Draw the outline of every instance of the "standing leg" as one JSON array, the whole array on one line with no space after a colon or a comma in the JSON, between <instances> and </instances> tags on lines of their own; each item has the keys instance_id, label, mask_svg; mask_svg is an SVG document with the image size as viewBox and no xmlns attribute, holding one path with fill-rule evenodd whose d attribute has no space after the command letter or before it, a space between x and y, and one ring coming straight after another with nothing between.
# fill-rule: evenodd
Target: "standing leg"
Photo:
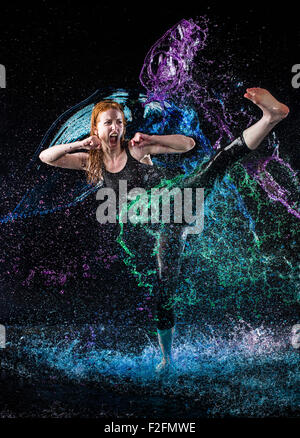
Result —
<instances>
[{"instance_id":1,"label":"standing leg","mask_svg":"<svg viewBox=\"0 0 300 438\"><path fill-rule=\"evenodd\" d=\"M182 224L166 224L160 235L160 240L159 251L157 255L158 269L158 287L156 299L156 312L158 339L162 354L162 359L157 368L157 372L163 370L172 361L172 342L175 329L174 298L174 293L179 280L180 268L180 257L184 249L185 243L183 236L183 228Z\"/></svg>"}]
</instances>

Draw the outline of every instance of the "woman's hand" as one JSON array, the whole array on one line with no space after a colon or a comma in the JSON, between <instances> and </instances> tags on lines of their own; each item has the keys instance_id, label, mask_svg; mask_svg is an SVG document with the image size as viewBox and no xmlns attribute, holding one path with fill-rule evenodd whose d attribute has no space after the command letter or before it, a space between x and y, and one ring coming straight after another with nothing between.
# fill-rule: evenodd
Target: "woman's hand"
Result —
<instances>
[{"instance_id":1,"label":"woman's hand","mask_svg":"<svg viewBox=\"0 0 300 438\"><path fill-rule=\"evenodd\" d=\"M137 148L135 153L143 156L149 154L161 154L182 153L186 152L192 149L195 145L195 141L190 137L185 136L180 134L168 135L149 135L137 132L134 137L130 141L130 145Z\"/></svg>"},{"instance_id":2,"label":"woman's hand","mask_svg":"<svg viewBox=\"0 0 300 438\"><path fill-rule=\"evenodd\" d=\"M81 147L88 150L99 149L101 148L101 140L95 135L93 135L81 141Z\"/></svg>"},{"instance_id":3,"label":"woman's hand","mask_svg":"<svg viewBox=\"0 0 300 438\"><path fill-rule=\"evenodd\" d=\"M134 147L142 147L154 145L156 144L155 140L155 136L153 136L142 133L137 132L134 136L130 141L131 145Z\"/></svg>"}]
</instances>

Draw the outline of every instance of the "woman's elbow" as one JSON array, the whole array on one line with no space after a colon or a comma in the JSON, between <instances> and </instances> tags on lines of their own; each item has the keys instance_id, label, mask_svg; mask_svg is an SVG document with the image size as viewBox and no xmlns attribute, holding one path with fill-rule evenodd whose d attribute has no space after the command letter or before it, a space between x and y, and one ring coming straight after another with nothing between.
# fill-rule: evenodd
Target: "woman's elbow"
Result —
<instances>
[{"instance_id":1,"label":"woman's elbow","mask_svg":"<svg viewBox=\"0 0 300 438\"><path fill-rule=\"evenodd\" d=\"M39 155L39 159L43 162L46 163L46 158L43 150Z\"/></svg>"}]
</instances>

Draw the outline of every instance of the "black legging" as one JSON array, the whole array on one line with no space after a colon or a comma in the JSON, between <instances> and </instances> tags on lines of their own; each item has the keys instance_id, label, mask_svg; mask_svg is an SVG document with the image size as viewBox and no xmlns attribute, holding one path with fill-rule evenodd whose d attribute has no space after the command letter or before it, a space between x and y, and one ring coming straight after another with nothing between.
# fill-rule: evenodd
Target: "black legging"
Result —
<instances>
[{"instance_id":1,"label":"black legging","mask_svg":"<svg viewBox=\"0 0 300 438\"><path fill-rule=\"evenodd\" d=\"M186 239L183 233L185 228L184 224L165 224L160 234L160 240L159 251L157 255L158 273L155 295L155 321L159 330L170 329L175 325L174 300L174 294L179 279L181 263L181 256L184 250ZM181 189L185 187L196 188L205 188L205 196L211 190L217 177L223 177L229 166L244 156L250 153L250 149L246 145L242 134L230 144L222 148L199 170L194 171L192 175L182 179L177 186Z\"/></svg>"},{"instance_id":2,"label":"black legging","mask_svg":"<svg viewBox=\"0 0 300 438\"><path fill-rule=\"evenodd\" d=\"M167 224L160 233L159 244L159 248L157 256L158 270L157 282L155 294L155 317L157 328L161 330L172 328L175 324L174 301L173 303L175 289L179 282L179 278L181 265L181 255L184 250L186 240L183 234L184 228L182 224Z\"/></svg>"}]
</instances>

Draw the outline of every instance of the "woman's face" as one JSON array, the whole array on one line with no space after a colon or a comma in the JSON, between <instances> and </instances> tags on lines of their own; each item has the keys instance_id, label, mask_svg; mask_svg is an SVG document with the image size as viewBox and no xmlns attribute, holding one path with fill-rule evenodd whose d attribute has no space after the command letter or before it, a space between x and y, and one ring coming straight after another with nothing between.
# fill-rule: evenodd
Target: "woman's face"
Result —
<instances>
[{"instance_id":1,"label":"woman's face","mask_svg":"<svg viewBox=\"0 0 300 438\"><path fill-rule=\"evenodd\" d=\"M115 149L119 147L124 130L124 125L123 120L122 113L116 109L108 109L98 115L95 133L100 139L104 145L111 149Z\"/></svg>"}]
</instances>

